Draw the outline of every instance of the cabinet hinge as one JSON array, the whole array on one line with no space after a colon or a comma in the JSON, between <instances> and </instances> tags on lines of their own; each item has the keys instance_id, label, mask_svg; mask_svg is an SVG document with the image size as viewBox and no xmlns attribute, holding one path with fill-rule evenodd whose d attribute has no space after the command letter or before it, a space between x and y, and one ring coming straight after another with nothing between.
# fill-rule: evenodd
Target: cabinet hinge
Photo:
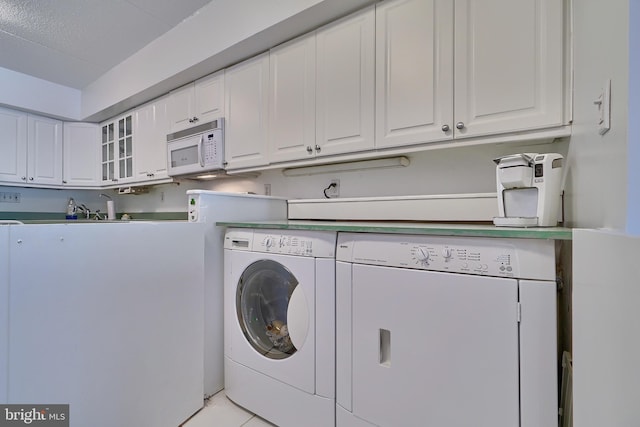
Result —
<instances>
[{"instance_id":1,"label":"cabinet hinge","mask_svg":"<svg viewBox=\"0 0 640 427\"><path fill-rule=\"evenodd\" d=\"M518 302L517 305L517 309L516 307L517 313L517 322L520 323L521 321L521 303Z\"/></svg>"}]
</instances>

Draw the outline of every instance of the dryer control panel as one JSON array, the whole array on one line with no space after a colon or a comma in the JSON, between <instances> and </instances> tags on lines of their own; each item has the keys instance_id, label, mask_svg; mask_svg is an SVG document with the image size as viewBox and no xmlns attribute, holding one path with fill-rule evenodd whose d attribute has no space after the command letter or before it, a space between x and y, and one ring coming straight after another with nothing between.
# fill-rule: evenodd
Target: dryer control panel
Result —
<instances>
[{"instance_id":1,"label":"dryer control panel","mask_svg":"<svg viewBox=\"0 0 640 427\"><path fill-rule=\"evenodd\" d=\"M504 239L381 234L361 234L341 233L338 242L336 260L363 264L490 276L547 280L555 280L555 247L553 241L528 239Z\"/></svg>"}]
</instances>

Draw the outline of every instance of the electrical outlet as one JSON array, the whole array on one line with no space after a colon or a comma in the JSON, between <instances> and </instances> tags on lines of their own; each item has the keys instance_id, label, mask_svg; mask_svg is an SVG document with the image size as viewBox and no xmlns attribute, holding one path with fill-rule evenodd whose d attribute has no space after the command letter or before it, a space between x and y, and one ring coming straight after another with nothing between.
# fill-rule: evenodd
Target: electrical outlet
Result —
<instances>
[{"instance_id":1,"label":"electrical outlet","mask_svg":"<svg viewBox=\"0 0 640 427\"><path fill-rule=\"evenodd\" d=\"M325 196L329 198L335 198L339 197L340 191L340 181L337 179L332 179L329 184L325 191Z\"/></svg>"},{"instance_id":2,"label":"electrical outlet","mask_svg":"<svg viewBox=\"0 0 640 427\"><path fill-rule=\"evenodd\" d=\"M11 203L20 203L21 194L19 193L7 192L0 192L0 202Z\"/></svg>"}]
</instances>

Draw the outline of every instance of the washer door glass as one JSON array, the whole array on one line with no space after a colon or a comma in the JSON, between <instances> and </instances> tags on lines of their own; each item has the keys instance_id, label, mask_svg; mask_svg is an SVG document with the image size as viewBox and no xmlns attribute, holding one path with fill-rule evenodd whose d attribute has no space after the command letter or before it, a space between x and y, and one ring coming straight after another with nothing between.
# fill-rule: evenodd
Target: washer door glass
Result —
<instances>
[{"instance_id":1,"label":"washer door glass","mask_svg":"<svg viewBox=\"0 0 640 427\"><path fill-rule=\"evenodd\" d=\"M281 264L272 260L259 260L248 266L239 279L236 296L236 308L239 323L244 335L253 348L261 354L272 359L284 359L289 357L297 351L296 345L300 347L306 338L308 326L308 312L306 299L297 279L288 269Z\"/></svg>"}]
</instances>

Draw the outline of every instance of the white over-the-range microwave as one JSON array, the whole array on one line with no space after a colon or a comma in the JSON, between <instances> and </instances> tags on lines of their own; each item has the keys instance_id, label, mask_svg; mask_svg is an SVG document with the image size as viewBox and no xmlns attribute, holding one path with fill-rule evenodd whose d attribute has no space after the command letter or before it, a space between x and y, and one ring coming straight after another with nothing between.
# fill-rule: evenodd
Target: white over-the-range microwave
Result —
<instances>
[{"instance_id":1,"label":"white over-the-range microwave","mask_svg":"<svg viewBox=\"0 0 640 427\"><path fill-rule=\"evenodd\" d=\"M179 176L188 175L197 177L202 174L205 179L205 175L223 171L224 167L224 118L219 118L213 121L167 135L168 163L168 176Z\"/></svg>"}]
</instances>

